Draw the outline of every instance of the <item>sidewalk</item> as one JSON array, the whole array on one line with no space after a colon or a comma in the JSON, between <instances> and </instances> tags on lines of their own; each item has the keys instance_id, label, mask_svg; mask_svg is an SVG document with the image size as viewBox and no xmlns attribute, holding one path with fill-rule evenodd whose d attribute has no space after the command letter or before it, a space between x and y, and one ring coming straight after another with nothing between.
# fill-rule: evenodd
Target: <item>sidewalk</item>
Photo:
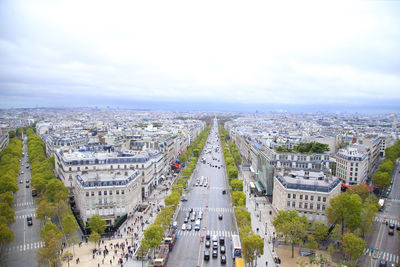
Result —
<instances>
[{"instance_id":1,"label":"sidewalk","mask_svg":"<svg viewBox=\"0 0 400 267\"><path fill-rule=\"evenodd\" d=\"M251 218L252 228L255 233L260 235L264 240L264 254L259 257L256 262L256 266L266 266L266 261L268 261L268 266L276 266L274 262L274 257L278 257L277 251L273 247L272 238L275 232L275 230L272 224L272 220L276 214L276 212L272 205L268 203L265 197L255 197L251 195L248 186L250 182L254 182L250 177L250 172L240 170L240 177L242 177L244 181L243 186L243 190L246 194L246 207L251 214ZM271 215L268 213L271 212Z\"/></svg>"},{"instance_id":2,"label":"sidewalk","mask_svg":"<svg viewBox=\"0 0 400 267\"><path fill-rule=\"evenodd\" d=\"M77 246L64 248L64 252L69 251L74 255L72 261L70 261L69 266L101 266L105 265L110 266L118 266L118 260L123 257L123 266L147 266L147 263L136 259L136 249L139 247L145 231L154 221L158 213L157 208L161 206L165 206L164 201L165 196L171 192L171 186L176 177L172 177L165 180L154 189L149 197L143 202L150 204L151 208L146 213L142 212L136 212L121 225L115 234L115 238L102 238L100 248L97 244L96 248L101 250L100 255L93 256L93 250L95 247L92 242L82 243L81 247ZM126 260L124 254L128 253L128 247L132 246L134 251L133 255ZM124 247L115 248L115 244L121 244L124 243ZM103 252L106 248L109 252L104 258ZM68 261L63 261L61 266L68 266ZM165 191L166 186L163 184L167 184L169 190ZM75 262L78 257L80 261L80 263ZM142 220L140 220L140 216L144 216Z\"/></svg>"}]
</instances>

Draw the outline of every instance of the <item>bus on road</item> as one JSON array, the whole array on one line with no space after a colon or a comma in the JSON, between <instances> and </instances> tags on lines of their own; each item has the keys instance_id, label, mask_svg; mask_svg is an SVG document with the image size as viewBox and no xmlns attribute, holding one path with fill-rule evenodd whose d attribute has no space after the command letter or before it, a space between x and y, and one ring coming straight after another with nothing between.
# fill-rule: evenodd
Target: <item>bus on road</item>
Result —
<instances>
[{"instance_id":1,"label":"bus on road","mask_svg":"<svg viewBox=\"0 0 400 267\"><path fill-rule=\"evenodd\" d=\"M384 199L379 199L378 203L380 207L379 210L382 211L384 207L385 201Z\"/></svg>"},{"instance_id":2,"label":"bus on road","mask_svg":"<svg viewBox=\"0 0 400 267\"><path fill-rule=\"evenodd\" d=\"M241 246L240 239L239 235L232 235L233 251L233 258L240 258L241 256Z\"/></svg>"}]
</instances>

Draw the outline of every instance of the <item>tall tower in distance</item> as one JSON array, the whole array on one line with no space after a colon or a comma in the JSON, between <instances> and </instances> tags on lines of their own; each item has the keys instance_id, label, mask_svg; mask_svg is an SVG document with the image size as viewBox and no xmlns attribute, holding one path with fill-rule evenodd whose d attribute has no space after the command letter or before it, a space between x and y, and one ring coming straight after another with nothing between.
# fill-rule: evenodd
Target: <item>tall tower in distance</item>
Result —
<instances>
[{"instance_id":1,"label":"tall tower in distance","mask_svg":"<svg viewBox=\"0 0 400 267\"><path fill-rule=\"evenodd\" d=\"M397 127L397 117L393 112L390 116L390 118L392 121L392 128L394 131Z\"/></svg>"}]
</instances>

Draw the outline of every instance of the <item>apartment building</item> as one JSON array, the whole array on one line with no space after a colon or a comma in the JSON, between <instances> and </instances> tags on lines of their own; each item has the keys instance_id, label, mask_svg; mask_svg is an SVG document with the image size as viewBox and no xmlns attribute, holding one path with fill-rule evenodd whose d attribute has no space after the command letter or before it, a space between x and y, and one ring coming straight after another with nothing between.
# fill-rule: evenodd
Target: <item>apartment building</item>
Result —
<instances>
[{"instance_id":1,"label":"apartment building","mask_svg":"<svg viewBox=\"0 0 400 267\"><path fill-rule=\"evenodd\" d=\"M4 132L4 133L0 135L0 152L2 151L8 146L9 142L9 137L8 132Z\"/></svg>"},{"instance_id":2,"label":"apartment building","mask_svg":"<svg viewBox=\"0 0 400 267\"><path fill-rule=\"evenodd\" d=\"M137 206L142 201L141 196L141 173L137 170L129 170L122 170L124 171L115 170L108 173L91 172L78 174L74 180L73 193L77 209L78 209L82 220L86 223L90 217L96 214L102 216L108 225L113 225L116 219L127 214L133 214Z\"/></svg>"},{"instance_id":3,"label":"apartment building","mask_svg":"<svg viewBox=\"0 0 400 267\"><path fill-rule=\"evenodd\" d=\"M48 157L52 156L57 149L60 149L65 151L68 150L78 148L79 146L83 146L87 145L89 141L89 137L87 136L73 136L65 135L67 136L54 135L56 136L47 135L44 141L46 145L46 153Z\"/></svg>"},{"instance_id":4,"label":"apartment building","mask_svg":"<svg viewBox=\"0 0 400 267\"><path fill-rule=\"evenodd\" d=\"M154 167L154 161L159 162L159 152L151 151L144 151L134 154L128 152L114 151L112 147L108 146L94 146L89 148L81 149L78 151L68 152L64 152L61 150L57 150L55 154L55 168L57 176L68 188L73 188L74 184L74 178L78 175L85 174L91 172L96 172L100 174L107 174L111 171L116 171L138 170L140 173L140 178L142 185L142 197L143 199L149 196L153 189L155 184Z\"/></svg>"},{"instance_id":5,"label":"apartment building","mask_svg":"<svg viewBox=\"0 0 400 267\"><path fill-rule=\"evenodd\" d=\"M326 208L329 204L330 199L340 194L340 181L337 177L325 175L323 172L312 172L301 170L299 171L292 171L288 173L280 172L275 175L274 180L273 198L272 205L278 210L296 210L301 215L306 215L310 221L318 220L327 221L325 214Z\"/></svg>"},{"instance_id":6,"label":"apartment building","mask_svg":"<svg viewBox=\"0 0 400 267\"><path fill-rule=\"evenodd\" d=\"M345 149L340 149L336 155L336 176L344 182L345 184L350 185L358 184L366 181L368 176L368 155L364 152L360 151L357 146L351 146Z\"/></svg>"}]
</instances>

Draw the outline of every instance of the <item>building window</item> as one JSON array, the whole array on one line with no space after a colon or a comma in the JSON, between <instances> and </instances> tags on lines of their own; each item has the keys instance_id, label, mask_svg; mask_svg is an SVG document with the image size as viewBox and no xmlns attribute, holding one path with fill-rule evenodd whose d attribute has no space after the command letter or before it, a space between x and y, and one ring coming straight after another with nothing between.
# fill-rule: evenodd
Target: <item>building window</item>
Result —
<instances>
[{"instance_id":1,"label":"building window","mask_svg":"<svg viewBox=\"0 0 400 267\"><path fill-rule=\"evenodd\" d=\"M302 202L299 203L299 208L302 208Z\"/></svg>"},{"instance_id":2,"label":"building window","mask_svg":"<svg viewBox=\"0 0 400 267\"><path fill-rule=\"evenodd\" d=\"M314 196L312 194L310 197L311 202L312 201L314 200Z\"/></svg>"},{"instance_id":3,"label":"building window","mask_svg":"<svg viewBox=\"0 0 400 267\"><path fill-rule=\"evenodd\" d=\"M291 198L291 194L288 194L288 198L290 199Z\"/></svg>"},{"instance_id":4,"label":"building window","mask_svg":"<svg viewBox=\"0 0 400 267\"><path fill-rule=\"evenodd\" d=\"M293 200L292 205L293 209L295 206L296 201L295 203Z\"/></svg>"},{"instance_id":5,"label":"building window","mask_svg":"<svg viewBox=\"0 0 400 267\"><path fill-rule=\"evenodd\" d=\"M112 195L112 191L110 189L109 194L110 195Z\"/></svg>"},{"instance_id":6,"label":"building window","mask_svg":"<svg viewBox=\"0 0 400 267\"><path fill-rule=\"evenodd\" d=\"M101 196L101 191L98 191L98 195Z\"/></svg>"},{"instance_id":7,"label":"building window","mask_svg":"<svg viewBox=\"0 0 400 267\"><path fill-rule=\"evenodd\" d=\"M322 210L325 210L325 205L322 205Z\"/></svg>"},{"instance_id":8,"label":"building window","mask_svg":"<svg viewBox=\"0 0 400 267\"><path fill-rule=\"evenodd\" d=\"M319 196L318 195L318 200L316 201L321 201L321 197Z\"/></svg>"},{"instance_id":9,"label":"building window","mask_svg":"<svg viewBox=\"0 0 400 267\"><path fill-rule=\"evenodd\" d=\"M119 190L116 190L116 195L119 195Z\"/></svg>"},{"instance_id":10,"label":"building window","mask_svg":"<svg viewBox=\"0 0 400 267\"><path fill-rule=\"evenodd\" d=\"M127 165L124 165L124 169L127 169Z\"/></svg>"},{"instance_id":11,"label":"building window","mask_svg":"<svg viewBox=\"0 0 400 267\"><path fill-rule=\"evenodd\" d=\"M296 194L293 194L293 199L296 199Z\"/></svg>"},{"instance_id":12,"label":"building window","mask_svg":"<svg viewBox=\"0 0 400 267\"><path fill-rule=\"evenodd\" d=\"M308 209L308 203L304 203L304 208L307 209Z\"/></svg>"},{"instance_id":13,"label":"building window","mask_svg":"<svg viewBox=\"0 0 400 267\"><path fill-rule=\"evenodd\" d=\"M99 198L99 202L97 203L102 204L102 200L103 199Z\"/></svg>"},{"instance_id":14,"label":"building window","mask_svg":"<svg viewBox=\"0 0 400 267\"><path fill-rule=\"evenodd\" d=\"M310 203L310 209L313 209L313 203Z\"/></svg>"},{"instance_id":15,"label":"building window","mask_svg":"<svg viewBox=\"0 0 400 267\"><path fill-rule=\"evenodd\" d=\"M323 202L326 202L326 197L323 197Z\"/></svg>"},{"instance_id":16,"label":"building window","mask_svg":"<svg viewBox=\"0 0 400 267\"><path fill-rule=\"evenodd\" d=\"M113 165L111 165L111 171L113 169Z\"/></svg>"},{"instance_id":17,"label":"building window","mask_svg":"<svg viewBox=\"0 0 400 267\"><path fill-rule=\"evenodd\" d=\"M80 167L77 167L77 170L80 171Z\"/></svg>"},{"instance_id":18,"label":"building window","mask_svg":"<svg viewBox=\"0 0 400 267\"><path fill-rule=\"evenodd\" d=\"M107 195L107 191L104 191L103 194L106 195Z\"/></svg>"},{"instance_id":19,"label":"building window","mask_svg":"<svg viewBox=\"0 0 400 267\"><path fill-rule=\"evenodd\" d=\"M317 210L320 210L320 204L317 204Z\"/></svg>"},{"instance_id":20,"label":"building window","mask_svg":"<svg viewBox=\"0 0 400 267\"><path fill-rule=\"evenodd\" d=\"M86 192L86 196L88 197L89 196L89 192Z\"/></svg>"},{"instance_id":21,"label":"building window","mask_svg":"<svg viewBox=\"0 0 400 267\"><path fill-rule=\"evenodd\" d=\"M94 191L92 191L91 194L91 196L94 196Z\"/></svg>"},{"instance_id":22,"label":"building window","mask_svg":"<svg viewBox=\"0 0 400 267\"><path fill-rule=\"evenodd\" d=\"M303 195L300 195L300 200L304 199L303 198Z\"/></svg>"},{"instance_id":23,"label":"building window","mask_svg":"<svg viewBox=\"0 0 400 267\"><path fill-rule=\"evenodd\" d=\"M305 200L308 200L308 195L305 195Z\"/></svg>"},{"instance_id":24,"label":"building window","mask_svg":"<svg viewBox=\"0 0 400 267\"><path fill-rule=\"evenodd\" d=\"M124 190L121 190L121 195L125 194L124 193Z\"/></svg>"},{"instance_id":25,"label":"building window","mask_svg":"<svg viewBox=\"0 0 400 267\"><path fill-rule=\"evenodd\" d=\"M290 207L290 201L287 202L287 207Z\"/></svg>"}]
</instances>

